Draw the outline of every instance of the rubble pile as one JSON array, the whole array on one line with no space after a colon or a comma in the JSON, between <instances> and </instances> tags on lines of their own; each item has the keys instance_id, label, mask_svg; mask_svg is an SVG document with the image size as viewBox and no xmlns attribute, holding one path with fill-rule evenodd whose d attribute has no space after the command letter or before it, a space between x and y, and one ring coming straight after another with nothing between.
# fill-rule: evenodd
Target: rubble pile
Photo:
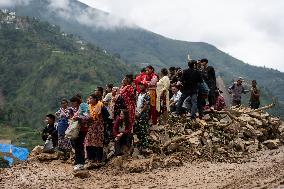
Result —
<instances>
[{"instance_id":1,"label":"rubble pile","mask_svg":"<svg viewBox=\"0 0 284 189\"><path fill-rule=\"evenodd\" d=\"M115 169L119 171L136 172L140 172L153 169L177 166L182 166L184 162L203 161L237 163L242 163L247 161L258 151L263 150L276 149L284 143L284 123L279 119L268 114L264 110L274 105L272 105L255 110L243 107L234 108L224 111L217 111L209 110L203 119L192 120L186 117L181 118L176 116L170 116L168 124L155 127L150 129L149 140L150 145L148 151L139 151L138 145L139 141L136 135L134 135L134 146L131 155L120 157L115 157L108 160L105 169ZM35 157L40 161L59 159L61 155L47 155L37 154ZM113 143L111 143L107 149L113 149Z\"/></svg>"},{"instance_id":2,"label":"rubble pile","mask_svg":"<svg viewBox=\"0 0 284 189\"><path fill-rule=\"evenodd\" d=\"M276 149L284 142L284 125L280 119L272 116L260 109L258 110L252 110L248 108L241 107L239 108L235 108L225 111L209 111L202 121L198 119L194 120L181 119L177 117L171 117L168 125L156 127L150 133L151 148L155 153L168 155L175 154L182 158L189 158L186 160L203 159L211 161L232 162L238 162L251 154L263 149Z\"/></svg>"},{"instance_id":3,"label":"rubble pile","mask_svg":"<svg viewBox=\"0 0 284 189\"><path fill-rule=\"evenodd\" d=\"M174 165L178 166L183 164L181 162L204 161L219 162L238 163L246 162L252 157L255 152L262 150L277 149L284 141L284 123L279 119L268 114L263 110L273 107L273 104L256 110L244 107L234 108L224 111L208 111L203 120L198 119L194 120L185 117L183 118L171 116L168 124L152 128L150 132L150 148L153 153L147 154L142 154L135 148L132 157L130 165L124 165L131 171L138 169L146 169L158 167L165 167ZM134 166L133 159L140 159L134 163L140 162L141 166Z\"/></svg>"}]
</instances>

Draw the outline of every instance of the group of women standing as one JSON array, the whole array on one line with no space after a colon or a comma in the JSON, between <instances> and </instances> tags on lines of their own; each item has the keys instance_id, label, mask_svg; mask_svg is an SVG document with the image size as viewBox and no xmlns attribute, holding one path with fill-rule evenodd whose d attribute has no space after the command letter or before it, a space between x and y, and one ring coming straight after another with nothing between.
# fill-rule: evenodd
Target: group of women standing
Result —
<instances>
[{"instance_id":1,"label":"group of women standing","mask_svg":"<svg viewBox=\"0 0 284 189\"><path fill-rule=\"evenodd\" d=\"M120 88L114 87L108 87L108 91L103 95L99 89L87 97L87 103L83 102L82 97L78 95L73 96L70 100L69 107L67 99L61 100L61 108L56 114L58 121L58 130L59 138L58 145L59 149L67 151L71 148L71 143L75 153L75 162L74 170L79 170L87 166L100 164L103 160L104 145L106 145L106 138L113 140L115 143L115 155L122 155L125 151L125 146L128 151L132 145L134 126L137 131L143 135L139 137L143 145L146 149L148 145L147 137L150 124L156 125L159 113L166 116L169 109L169 91L170 83L167 69L162 69L161 74L161 78L155 73L153 66L149 66L140 73L134 81L132 75L126 75L122 81L122 85ZM64 137L64 133L69 125L73 125L77 121L79 128L79 133L74 139L70 140Z\"/></svg>"}]
</instances>

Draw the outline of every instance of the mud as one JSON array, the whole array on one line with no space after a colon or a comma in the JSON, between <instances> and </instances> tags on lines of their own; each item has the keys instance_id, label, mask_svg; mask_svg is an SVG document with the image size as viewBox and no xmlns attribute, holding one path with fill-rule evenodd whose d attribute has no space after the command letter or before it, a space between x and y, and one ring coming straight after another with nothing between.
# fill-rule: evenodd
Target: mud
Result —
<instances>
[{"instance_id":1,"label":"mud","mask_svg":"<svg viewBox=\"0 0 284 189\"><path fill-rule=\"evenodd\" d=\"M49 188L72 188L76 189L83 188L160 188L221 188L225 189L238 188L284 188L284 146L274 150L261 151L254 155L249 162L239 164L235 163L217 163L205 162L199 163L195 162L191 163L184 163L184 166L156 169L151 171L139 173L129 173L117 170L102 168L98 170L89 171L88 177L84 178L75 177L72 169L72 165L64 163L58 160L47 163L33 162L27 162L16 166L10 169L4 169L0 170L0 188L10 189L17 188Z\"/></svg>"}]
</instances>

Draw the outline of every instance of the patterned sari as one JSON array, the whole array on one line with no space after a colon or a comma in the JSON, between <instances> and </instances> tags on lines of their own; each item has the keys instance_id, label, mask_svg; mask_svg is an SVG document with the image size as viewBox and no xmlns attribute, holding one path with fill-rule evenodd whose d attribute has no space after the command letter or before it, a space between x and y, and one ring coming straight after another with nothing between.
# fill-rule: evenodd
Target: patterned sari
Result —
<instances>
[{"instance_id":1,"label":"patterned sari","mask_svg":"<svg viewBox=\"0 0 284 189\"><path fill-rule=\"evenodd\" d=\"M120 90L120 93L122 97L123 98L127 109L129 114L129 123L131 127L132 128L133 128L135 121L135 103L136 99L134 91L134 88L130 85L126 85L128 86L122 86Z\"/></svg>"},{"instance_id":2,"label":"patterned sari","mask_svg":"<svg viewBox=\"0 0 284 189\"><path fill-rule=\"evenodd\" d=\"M93 120L88 129L87 136L86 134L85 141L85 146L102 147L103 147L104 141L104 129L103 120L101 112L103 105L103 103L99 101L96 105L89 105L90 113L90 115Z\"/></svg>"}]
</instances>

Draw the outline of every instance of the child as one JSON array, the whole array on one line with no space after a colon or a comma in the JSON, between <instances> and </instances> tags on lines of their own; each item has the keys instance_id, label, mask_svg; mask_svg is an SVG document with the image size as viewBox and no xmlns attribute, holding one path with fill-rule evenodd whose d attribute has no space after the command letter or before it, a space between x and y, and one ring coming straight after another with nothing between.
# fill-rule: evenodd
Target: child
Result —
<instances>
[{"instance_id":1,"label":"child","mask_svg":"<svg viewBox=\"0 0 284 189\"><path fill-rule=\"evenodd\" d=\"M129 152L132 145L132 137L133 139L132 132L132 128L129 122L128 112L126 110L122 110L119 117L116 120L113 128L113 132L115 139L115 155L124 155L128 153Z\"/></svg>"},{"instance_id":2,"label":"child","mask_svg":"<svg viewBox=\"0 0 284 189\"><path fill-rule=\"evenodd\" d=\"M47 124L45 128L43 130L41 136L42 134L42 139L45 143L48 139L50 139L52 140L53 148L57 147L58 142L58 138L57 129L55 123L55 116L52 114L47 114L45 119L45 123Z\"/></svg>"},{"instance_id":3,"label":"child","mask_svg":"<svg viewBox=\"0 0 284 189\"><path fill-rule=\"evenodd\" d=\"M68 105L69 104L67 99L62 99L61 102L61 107L55 114L58 119L58 146L59 150L64 152L65 159L66 158L68 158L68 153L71 149L71 144L70 139L66 138L65 137L65 132L67 129L69 125L68 122L68 120L72 114L72 112Z\"/></svg>"},{"instance_id":4,"label":"child","mask_svg":"<svg viewBox=\"0 0 284 189\"><path fill-rule=\"evenodd\" d=\"M215 91L216 98L215 107L214 109L218 111L220 111L226 108L226 105L224 97L220 94L224 93L218 89Z\"/></svg>"}]
</instances>

